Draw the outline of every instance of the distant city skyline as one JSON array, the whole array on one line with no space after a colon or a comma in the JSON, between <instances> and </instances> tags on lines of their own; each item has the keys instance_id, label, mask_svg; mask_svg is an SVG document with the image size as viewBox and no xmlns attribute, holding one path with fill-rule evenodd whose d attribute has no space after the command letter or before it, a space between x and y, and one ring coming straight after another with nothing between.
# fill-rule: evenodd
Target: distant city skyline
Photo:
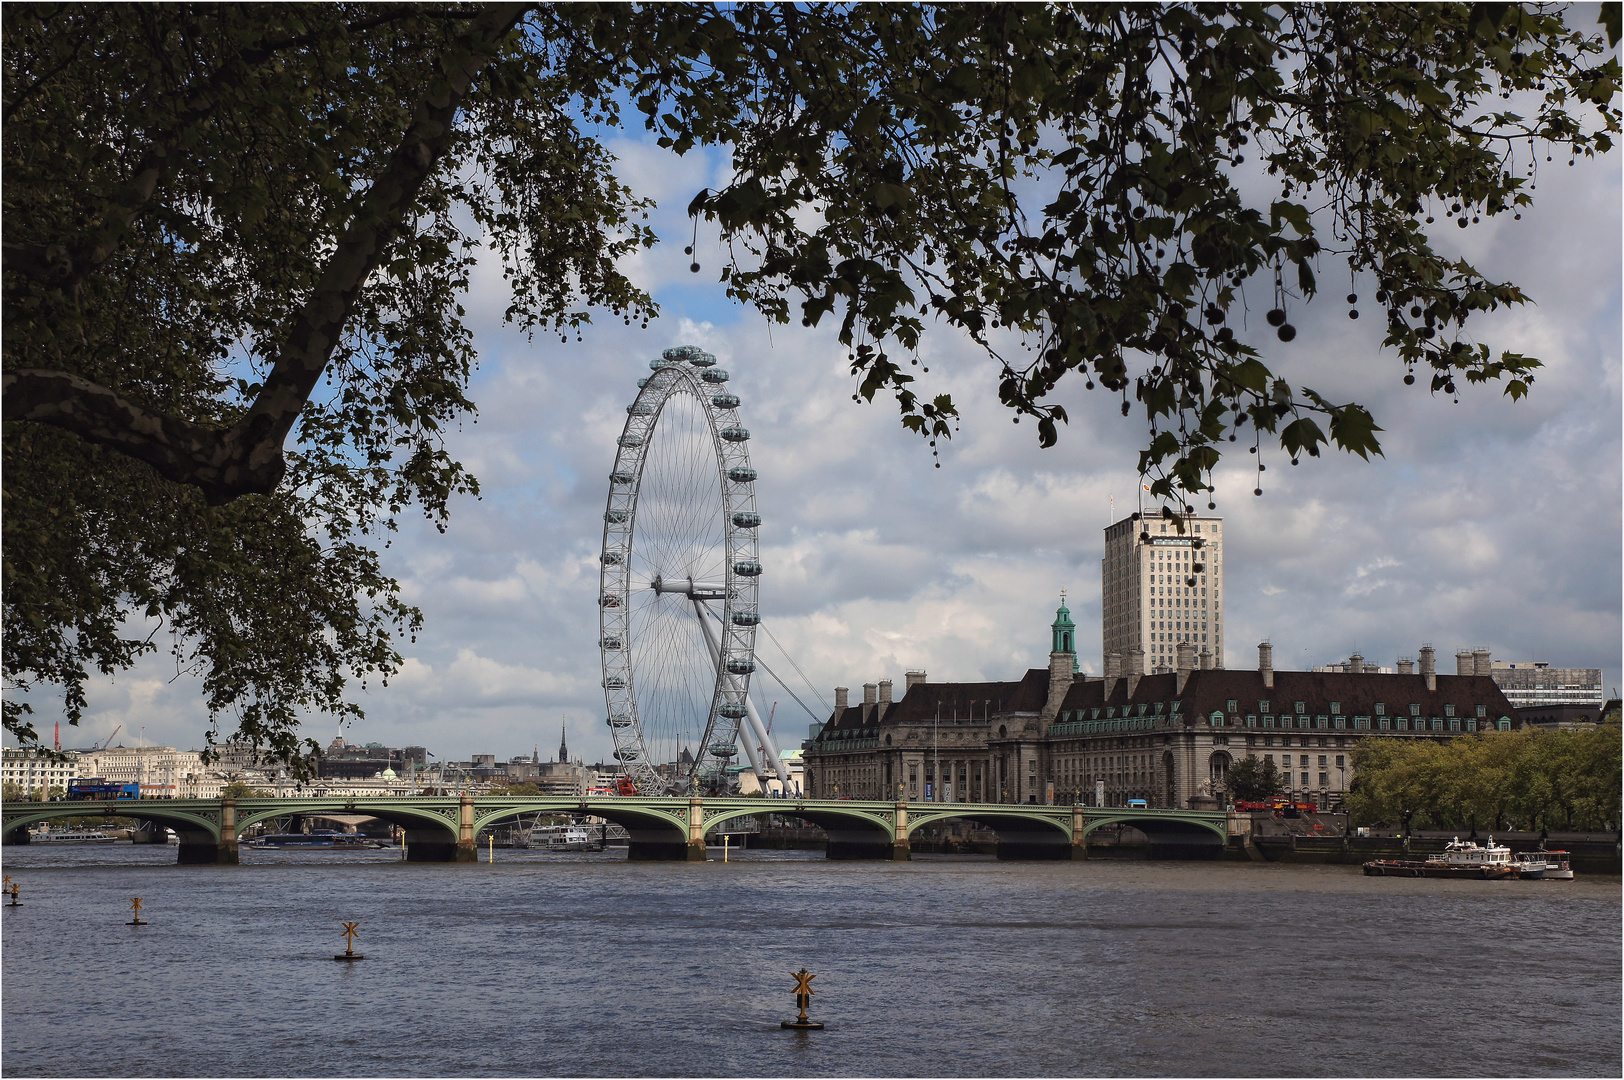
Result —
<instances>
[{"instance_id":1,"label":"distant city skyline","mask_svg":"<svg viewBox=\"0 0 1624 1080\"><path fill-rule=\"evenodd\" d=\"M646 331L606 318L567 344L504 329L498 268L482 264L466 303L482 361L471 391L480 416L447 433L448 448L481 478L482 498L457 498L447 534L409 515L382 559L427 620L397 676L354 692L369 716L341 733L349 740L425 746L441 758L513 754L557 737L560 713L574 752L590 761L609 756L596 634L599 535L614 445L639 379L663 347L689 342L711 350L730 371L760 478L761 616L825 696L857 674L898 679L912 667L943 680L1007 679L1044 662L1056 596L1067 589L1085 674L1100 675L1102 530L1130 510L1145 423L1119 416L1118 400L1068 379L1055 393L1073 418L1049 451L996 403L996 367L971 342L932 326L920 350L922 391L953 393L963 415L955 438L932 450L899 426L893 403L858 404L834 327L771 326L725 299L714 232L700 225L697 274L689 273L687 200L723 175L724 159L700 154L677 160L643 141L612 141L624 178L659 201L660 246L632 258L630 272L663 306ZM1358 653L1386 667L1427 639L1443 654L1482 645L1498 656L1539 657L1561 667L1601 667L1609 696L1620 678L1620 168L1617 154L1541 174L1536 204L1517 222L1499 216L1448 241L1489 272L1516 280L1536 303L1473 318L1476 339L1544 359L1530 398L1514 404L1495 386L1462 386L1459 403L1402 384L1400 360L1380 348L1380 320L1354 321L1329 297L1294 316L1301 333L1290 347L1265 336L1258 303L1237 333L1333 400L1359 399L1373 408L1387 455L1368 463L1333 451L1294 468L1278 449L1255 458L1234 444L1215 476L1225 549L1224 665L1252 666L1259 639L1273 640L1277 668L1309 669ZM63 741L87 745L121 725L165 745L201 747L207 724L199 684L162 651L116 677L92 680L85 723ZM757 701L791 746L814 718L758 680ZM340 732L327 717L309 717L303 733L324 745ZM49 737L52 701L36 696L36 723Z\"/></svg>"}]
</instances>

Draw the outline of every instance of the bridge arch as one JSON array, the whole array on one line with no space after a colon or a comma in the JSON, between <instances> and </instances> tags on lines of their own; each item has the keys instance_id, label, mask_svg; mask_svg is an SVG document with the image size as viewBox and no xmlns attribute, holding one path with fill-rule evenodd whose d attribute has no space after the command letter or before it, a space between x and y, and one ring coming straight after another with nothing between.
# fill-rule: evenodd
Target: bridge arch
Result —
<instances>
[{"instance_id":1,"label":"bridge arch","mask_svg":"<svg viewBox=\"0 0 1624 1080\"><path fill-rule=\"evenodd\" d=\"M155 823L174 829L182 844L202 844L212 847L219 842L220 830L218 819L195 811L164 807L164 800L143 799L112 802L81 801L41 804L6 812L0 831L8 836L40 822L73 817L132 818L142 821Z\"/></svg>"},{"instance_id":2,"label":"bridge arch","mask_svg":"<svg viewBox=\"0 0 1624 1080\"><path fill-rule=\"evenodd\" d=\"M1123 825L1132 827L1144 833L1152 845L1193 845L1205 847L1220 847L1228 842L1227 825L1223 815L1199 816L1195 814L1181 814L1166 812L1152 813L1136 810L1123 810L1118 812L1091 810L1084 822L1082 833L1084 838L1103 826Z\"/></svg>"},{"instance_id":3,"label":"bridge arch","mask_svg":"<svg viewBox=\"0 0 1624 1080\"><path fill-rule=\"evenodd\" d=\"M909 835L924 826L948 820L967 820L991 829L997 834L997 854L1000 859L1071 859L1073 841L1070 809L1049 807L1021 810L1018 804L968 804L951 804L939 809L932 803L931 808L910 813L908 827Z\"/></svg>"},{"instance_id":4,"label":"bridge arch","mask_svg":"<svg viewBox=\"0 0 1624 1080\"><path fill-rule=\"evenodd\" d=\"M852 802L848 805L830 805L826 802L815 808L808 808L802 800L734 800L706 818L704 825L706 831L738 818L767 813L799 819L822 829L828 837L827 854L828 859L889 859L896 855L896 809L894 803Z\"/></svg>"}]
</instances>

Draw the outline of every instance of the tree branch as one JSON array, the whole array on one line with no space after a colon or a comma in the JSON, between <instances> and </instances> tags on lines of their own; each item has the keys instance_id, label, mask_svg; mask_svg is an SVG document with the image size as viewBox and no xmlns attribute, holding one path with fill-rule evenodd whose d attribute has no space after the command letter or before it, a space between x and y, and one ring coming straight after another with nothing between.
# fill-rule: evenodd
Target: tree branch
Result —
<instances>
[{"instance_id":1,"label":"tree branch","mask_svg":"<svg viewBox=\"0 0 1624 1080\"><path fill-rule=\"evenodd\" d=\"M292 323L261 392L242 421L224 431L148 410L110 389L66 372L27 370L6 373L3 378L3 419L48 423L148 463L171 481L198 487L213 506L243 495L270 493L284 474L283 444L326 367L366 281L400 231L401 224L451 137L453 120L474 79L531 5L503 2L486 6L442 59L443 78L434 81L384 171L374 181L353 221L339 239L311 295ZM39 249L18 254L50 268L68 262L73 274L73 256L62 248ZM159 173L143 170L139 175L156 184Z\"/></svg>"}]
</instances>

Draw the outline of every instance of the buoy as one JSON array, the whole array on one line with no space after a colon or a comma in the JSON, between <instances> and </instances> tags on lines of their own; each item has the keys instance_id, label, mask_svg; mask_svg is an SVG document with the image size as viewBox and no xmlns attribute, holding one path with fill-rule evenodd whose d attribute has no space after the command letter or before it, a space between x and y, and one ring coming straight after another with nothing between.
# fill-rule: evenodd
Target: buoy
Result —
<instances>
[{"instance_id":1,"label":"buoy","mask_svg":"<svg viewBox=\"0 0 1624 1080\"><path fill-rule=\"evenodd\" d=\"M346 939L346 950L344 954L335 954L333 958L336 961L358 961L364 959L363 955L353 951L353 939L358 933L358 922L343 922L344 932Z\"/></svg>"},{"instance_id":2,"label":"buoy","mask_svg":"<svg viewBox=\"0 0 1624 1080\"><path fill-rule=\"evenodd\" d=\"M782 1029L805 1030L821 1030L825 1026L821 1023L808 1018L807 1010L812 992L809 982L816 977L803 967L799 972L791 974L797 980L794 991L799 1011L797 1019L781 1021Z\"/></svg>"},{"instance_id":3,"label":"buoy","mask_svg":"<svg viewBox=\"0 0 1624 1080\"><path fill-rule=\"evenodd\" d=\"M126 925L137 926L148 925L148 923L140 918L142 902L142 898L132 898L131 904L133 913L133 918Z\"/></svg>"}]
</instances>

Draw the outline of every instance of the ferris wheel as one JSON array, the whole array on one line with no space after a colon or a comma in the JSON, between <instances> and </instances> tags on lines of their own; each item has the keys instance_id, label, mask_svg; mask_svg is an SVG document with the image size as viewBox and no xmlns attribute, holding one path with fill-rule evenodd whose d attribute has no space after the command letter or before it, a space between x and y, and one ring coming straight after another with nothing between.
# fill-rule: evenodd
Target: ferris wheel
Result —
<instances>
[{"instance_id":1,"label":"ferris wheel","mask_svg":"<svg viewBox=\"0 0 1624 1080\"><path fill-rule=\"evenodd\" d=\"M788 779L773 742L748 698L754 661L759 564L754 484L757 476L748 457L749 432L738 420L739 398L727 389L728 375L710 354L692 345L664 350L629 407L610 479L600 560L600 651L608 720L617 758L642 794L681 793L719 784L741 741L758 778L771 769L785 785Z\"/></svg>"}]
</instances>

